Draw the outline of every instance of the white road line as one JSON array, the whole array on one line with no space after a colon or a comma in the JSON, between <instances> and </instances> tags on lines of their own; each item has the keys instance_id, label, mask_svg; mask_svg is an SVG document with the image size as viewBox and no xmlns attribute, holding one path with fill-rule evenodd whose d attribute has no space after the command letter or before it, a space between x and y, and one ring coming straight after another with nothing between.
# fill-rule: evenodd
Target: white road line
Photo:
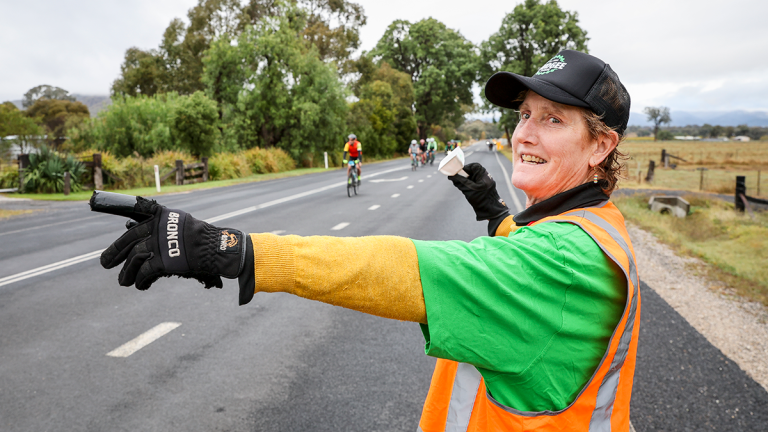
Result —
<instances>
[{"instance_id":1,"label":"white road line","mask_svg":"<svg viewBox=\"0 0 768 432\"><path fill-rule=\"evenodd\" d=\"M409 176L404 176L399 178L393 179L378 179L372 180L369 182L373 183L390 182L402 181L407 179L408 177Z\"/></svg>"},{"instance_id":2,"label":"white road line","mask_svg":"<svg viewBox=\"0 0 768 432\"><path fill-rule=\"evenodd\" d=\"M414 185L411 185L407 186L407 189L411 189L414 188Z\"/></svg>"},{"instance_id":3,"label":"white road line","mask_svg":"<svg viewBox=\"0 0 768 432\"><path fill-rule=\"evenodd\" d=\"M102 250L95 251L41 267L12 275L0 279L0 286L6 285L33 277L40 275L72 265L89 260L96 257L100 256Z\"/></svg>"},{"instance_id":4,"label":"white road line","mask_svg":"<svg viewBox=\"0 0 768 432\"><path fill-rule=\"evenodd\" d=\"M424 182L424 179L419 179L418 182Z\"/></svg>"},{"instance_id":5,"label":"white road line","mask_svg":"<svg viewBox=\"0 0 768 432\"><path fill-rule=\"evenodd\" d=\"M0 287L6 285L73 265L99 256L103 252L103 248L95 251L30 270L5 277L0 279ZM258 210L297 199L345 185L347 182L340 182L326 186L272 201L210 218L203 221L211 224L215 222L249 213ZM408 169L409 165L386 170L367 175L368 178L396 171Z\"/></svg>"},{"instance_id":6,"label":"white road line","mask_svg":"<svg viewBox=\"0 0 768 432\"><path fill-rule=\"evenodd\" d=\"M331 230L341 230L351 224L347 222L343 222L341 223L340 223L331 228Z\"/></svg>"},{"instance_id":7,"label":"white road line","mask_svg":"<svg viewBox=\"0 0 768 432\"><path fill-rule=\"evenodd\" d=\"M282 234L286 232L285 230L273 230L275 231L271 231L270 234L278 235Z\"/></svg>"},{"instance_id":8,"label":"white road line","mask_svg":"<svg viewBox=\"0 0 768 432\"><path fill-rule=\"evenodd\" d=\"M427 175L427 178L431 178L432 175Z\"/></svg>"},{"instance_id":9,"label":"white road line","mask_svg":"<svg viewBox=\"0 0 768 432\"><path fill-rule=\"evenodd\" d=\"M381 207L379 206L381 205L372 205L372 206L367 209L370 210L375 210Z\"/></svg>"},{"instance_id":10,"label":"white road line","mask_svg":"<svg viewBox=\"0 0 768 432\"><path fill-rule=\"evenodd\" d=\"M524 208L516 194L514 193L514 189L511 183L510 178L505 168L501 162L499 158L498 153L495 153L496 158L502 170L510 195L512 196L513 202L516 208L516 214L524 210Z\"/></svg>"},{"instance_id":11,"label":"white road line","mask_svg":"<svg viewBox=\"0 0 768 432\"><path fill-rule=\"evenodd\" d=\"M400 196L400 194L396 194L398 193L391 195L391 198L396 198Z\"/></svg>"},{"instance_id":12,"label":"white road line","mask_svg":"<svg viewBox=\"0 0 768 432\"><path fill-rule=\"evenodd\" d=\"M107 356L114 357L120 357L124 358L129 356L144 347L163 336L181 325L181 323L170 322L166 322L158 325L121 346L106 354Z\"/></svg>"}]
</instances>

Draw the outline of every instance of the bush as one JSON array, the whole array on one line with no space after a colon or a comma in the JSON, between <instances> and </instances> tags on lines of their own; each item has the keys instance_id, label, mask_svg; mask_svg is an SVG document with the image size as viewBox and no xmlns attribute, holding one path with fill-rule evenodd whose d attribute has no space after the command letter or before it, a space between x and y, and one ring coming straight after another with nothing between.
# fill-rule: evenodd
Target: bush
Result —
<instances>
[{"instance_id":1,"label":"bush","mask_svg":"<svg viewBox=\"0 0 768 432\"><path fill-rule=\"evenodd\" d=\"M64 187L64 173L69 171L71 180L70 184L72 193L82 190L82 179L86 170L83 164L71 154L65 157L43 145L38 153L33 153L29 155L30 166L25 170L24 177L24 192L52 193L62 192Z\"/></svg>"},{"instance_id":2,"label":"bush","mask_svg":"<svg viewBox=\"0 0 768 432\"><path fill-rule=\"evenodd\" d=\"M0 167L0 188L13 188L18 187L18 167L15 165L4 165Z\"/></svg>"}]
</instances>

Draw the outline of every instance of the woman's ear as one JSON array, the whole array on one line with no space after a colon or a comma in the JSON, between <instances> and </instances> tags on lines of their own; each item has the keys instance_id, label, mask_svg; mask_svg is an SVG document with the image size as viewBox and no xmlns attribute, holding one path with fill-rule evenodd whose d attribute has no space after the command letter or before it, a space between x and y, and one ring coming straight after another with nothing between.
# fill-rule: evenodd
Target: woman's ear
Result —
<instances>
[{"instance_id":1,"label":"woman's ear","mask_svg":"<svg viewBox=\"0 0 768 432\"><path fill-rule=\"evenodd\" d=\"M614 131L611 131L606 134L601 134L597 141L594 151L589 160L590 166L594 167L603 162L606 157L615 149L619 141L618 133Z\"/></svg>"}]
</instances>

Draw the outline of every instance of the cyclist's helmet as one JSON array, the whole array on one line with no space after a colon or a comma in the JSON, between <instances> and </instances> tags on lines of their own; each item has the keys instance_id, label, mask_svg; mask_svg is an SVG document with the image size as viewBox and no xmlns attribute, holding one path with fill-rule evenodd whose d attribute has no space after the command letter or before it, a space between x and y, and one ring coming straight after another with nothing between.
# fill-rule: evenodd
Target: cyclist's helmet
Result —
<instances>
[{"instance_id":1,"label":"cyclist's helmet","mask_svg":"<svg viewBox=\"0 0 768 432\"><path fill-rule=\"evenodd\" d=\"M356 139L356 135L354 134L350 134L349 136L348 134L348 139L351 141Z\"/></svg>"},{"instance_id":2,"label":"cyclist's helmet","mask_svg":"<svg viewBox=\"0 0 768 432\"><path fill-rule=\"evenodd\" d=\"M412 145L418 144L416 140L412 140L411 142L411 146Z\"/></svg>"}]
</instances>

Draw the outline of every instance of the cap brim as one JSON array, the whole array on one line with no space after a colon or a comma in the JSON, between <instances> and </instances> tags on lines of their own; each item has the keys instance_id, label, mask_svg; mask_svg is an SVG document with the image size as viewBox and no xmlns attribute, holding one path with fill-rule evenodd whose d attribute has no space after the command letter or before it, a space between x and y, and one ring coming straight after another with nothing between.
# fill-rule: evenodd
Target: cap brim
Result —
<instances>
[{"instance_id":1,"label":"cap brim","mask_svg":"<svg viewBox=\"0 0 768 432\"><path fill-rule=\"evenodd\" d=\"M527 77L507 72L498 72L491 77L487 82L485 86L485 96L492 103L503 108L514 109L518 109L522 101L515 101L521 92L527 89L531 90L545 98L562 104L589 108L588 104L573 96L567 92L550 83L531 77Z\"/></svg>"}]
</instances>

